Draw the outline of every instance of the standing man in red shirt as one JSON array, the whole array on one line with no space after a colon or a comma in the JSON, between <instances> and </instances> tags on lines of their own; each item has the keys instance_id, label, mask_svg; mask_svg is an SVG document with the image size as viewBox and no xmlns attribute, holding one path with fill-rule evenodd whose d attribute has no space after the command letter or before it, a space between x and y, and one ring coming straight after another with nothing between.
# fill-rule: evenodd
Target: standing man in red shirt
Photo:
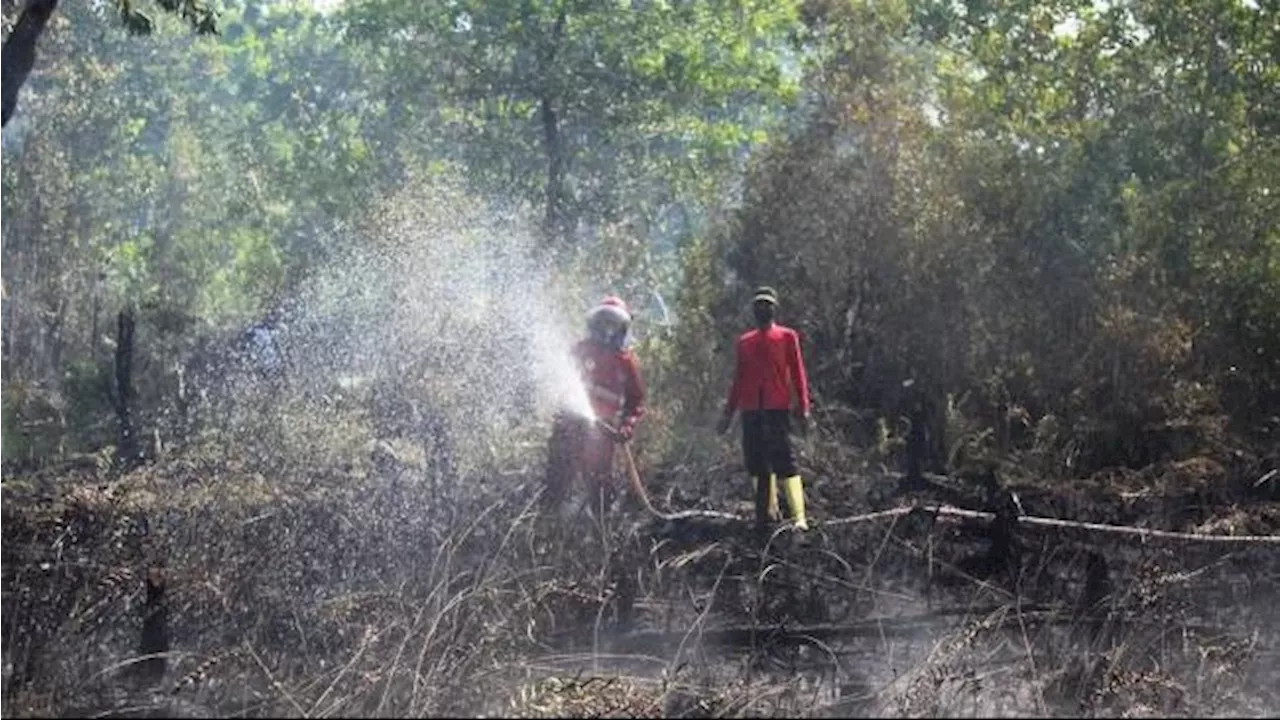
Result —
<instances>
[{"instance_id":1,"label":"standing man in red shirt","mask_svg":"<svg viewBox=\"0 0 1280 720\"><path fill-rule=\"evenodd\" d=\"M574 479L581 475L595 511L603 513L612 503L615 492L613 474L615 443L629 441L639 420L645 414L645 389L635 355L625 346L631 318L625 303L617 297L609 296L587 314L588 337L575 344L571 353L587 393L594 417L588 418L568 410L562 411L555 416L550 442L544 499L548 508L558 508ZM607 435L596 422L600 420L617 431Z\"/></svg>"},{"instance_id":2,"label":"standing man in red shirt","mask_svg":"<svg viewBox=\"0 0 1280 720\"><path fill-rule=\"evenodd\" d=\"M743 450L747 472L755 479L755 503L757 524L763 528L767 519L777 519L778 511L776 479L784 478L787 503L798 529L807 530L803 485L794 458L789 435L793 411L802 431L807 430L810 411L809 391L798 335L793 329L775 323L778 295L772 287L759 287L753 295L752 308L757 327L741 335L736 343L736 370L718 429L721 434L727 431L735 411L742 410ZM794 392L796 404L791 403Z\"/></svg>"}]
</instances>

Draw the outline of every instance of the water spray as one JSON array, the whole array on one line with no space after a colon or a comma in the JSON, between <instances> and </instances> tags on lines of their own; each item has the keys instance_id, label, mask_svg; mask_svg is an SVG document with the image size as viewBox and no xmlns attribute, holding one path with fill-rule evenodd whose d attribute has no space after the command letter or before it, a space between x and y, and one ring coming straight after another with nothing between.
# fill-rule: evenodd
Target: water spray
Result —
<instances>
[{"instance_id":1,"label":"water spray","mask_svg":"<svg viewBox=\"0 0 1280 720\"><path fill-rule=\"evenodd\" d=\"M597 417L572 350L577 340L578 315L561 311L582 293L553 263L538 255L536 237L524 231L520 217L501 215L469 199L452 184L442 179L439 184L415 185L379 205L364 241L344 244L340 256L313 274L298 290L298 311L292 319L286 354L298 361L293 377L305 395L327 398L336 379L350 378L359 387L380 383L406 399L414 414L448 419L450 442L461 472L482 468L514 427L531 431L560 412L576 416L617 441L617 430ZM649 516L668 519L696 516L733 517L726 514L695 510L670 515L656 511L644 487L630 445L620 441L628 482Z\"/></svg>"}]
</instances>

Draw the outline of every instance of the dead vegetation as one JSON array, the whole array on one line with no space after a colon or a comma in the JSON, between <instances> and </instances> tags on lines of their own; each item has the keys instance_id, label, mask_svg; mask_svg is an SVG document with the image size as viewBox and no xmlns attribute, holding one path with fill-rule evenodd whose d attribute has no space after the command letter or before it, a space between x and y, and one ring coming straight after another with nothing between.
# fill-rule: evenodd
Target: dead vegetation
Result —
<instances>
[{"instance_id":1,"label":"dead vegetation","mask_svg":"<svg viewBox=\"0 0 1280 720\"><path fill-rule=\"evenodd\" d=\"M438 485L376 444L311 463L261 463L247 435L234 446L212 441L123 475L91 466L4 481L4 691L6 716L412 716L477 715L555 716L964 715L1263 715L1273 711L1279 565L1274 549L1190 547L1045 529L1017 532L1016 552L993 566L989 522L948 522L921 512L851 524L821 523L805 536L782 530L762 544L745 523L716 517L661 521L621 510L600 521L585 513L572 522L536 515L537 473L516 465ZM733 467L708 463L647 472L655 502L665 510L698 496L707 507L736 508ZM815 472L820 521L868 511L865 491L894 479L851 468L846 476ZM1256 503L1205 509L1165 529L1230 532L1274 530L1275 507ZM1047 514L1054 487L1022 490L1029 512ZM1145 483L1150 502L1183 503L1184 495L1159 497L1160 483ZM1092 520L1115 521L1124 513L1094 503Z\"/></svg>"}]
</instances>

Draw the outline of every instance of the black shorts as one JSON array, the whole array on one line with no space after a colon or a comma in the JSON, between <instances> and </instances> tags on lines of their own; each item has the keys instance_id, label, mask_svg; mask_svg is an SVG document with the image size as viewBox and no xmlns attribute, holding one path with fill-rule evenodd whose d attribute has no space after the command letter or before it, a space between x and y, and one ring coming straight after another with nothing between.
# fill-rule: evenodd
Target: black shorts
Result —
<instances>
[{"instance_id":1,"label":"black shorts","mask_svg":"<svg viewBox=\"0 0 1280 720\"><path fill-rule=\"evenodd\" d=\"M790 410L756 410L742 412L743 448L744 459L747 473L755 477L774 473L781 479L798 474L792 450L790 436Z\"/></svg>"}]
</instances>

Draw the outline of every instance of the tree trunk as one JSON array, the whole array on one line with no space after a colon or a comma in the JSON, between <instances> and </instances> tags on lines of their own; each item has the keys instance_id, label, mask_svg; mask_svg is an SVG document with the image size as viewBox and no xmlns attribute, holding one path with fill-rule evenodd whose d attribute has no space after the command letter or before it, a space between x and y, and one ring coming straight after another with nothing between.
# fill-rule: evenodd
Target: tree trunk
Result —
<instances>
[{"instance_id":1,"label":"tree trunk","mask_svg":"<svg viewBox=\"0 0 1280 720\"><path fill-rule=\"evenodd\" d=\"M37 42L57 4L57 0L28 0L12 31L0 51L0 95L2 99L0 126L7 125L16 108L19 91L26 81L34 66Z\"/></svg>"},{"instance_id":2,"label":"tree trunk","mask_svg":"<svg viewBox=\"0 0 1280 720\"><path fill-rule=\"evenodd\" d=\"M117 449L117 462L126 467L136 461L138 455L137 440L133 420L133 407L134 395L132 381L134 350L135 315L132 306L120 312L118 316L117 344L115 352L116 408L119 426L119 441Z\"/></svg>"},{"instance_id":3,"label":"tree trunk","mask_svg":"<svg viewBox=\"0 0 1280 720\"><path fill-rule=\"evenodd\" d=\"M563 179L563 154L559 129L559 120L551 98L544 95L541 101L541 117L544 135L544 147L547 158L546 213L546 231L549 239L555 244L564 241L567 228L565 218Z\"/></svg>"},{"instance_id":4,"label":"tree trunk","mask_svg":"<svg viewBox=\"0 0 1280 720\"><path fill-rule=\"evenodd\" d=\"M53 312L49 318L46 330L48 340L50 368L55 372L60 372L62 368L62 361L65 344L63 337L63 329L66 323L70 303L68 299L71 295L69 289L64 286L63 291L59 296Z\"/></svg>"},{"instance_id":5,"label":"tree trunk","mask_svg":"<svg viewBox=\"0 0 1280 720\"><path fill-rule=\"evenodd\" d=\"M4 357L8 363L9 379L17 379L22 377L22 344L22 302L27 299L23 295L23 283L14 282L14 287L10 288L9 303L9 337L5 339ZM22 250L14 253L18 256L15 268L24 268ZM18 277L16 273L14 277L16 282Z\"/></svg>"},{"instance_id":6,"label":"tree trunk","mask_svg":"<svg viewBox=\"0 0 1280 720\"><path fill-rule=\"evenodd\" d=\"M92 290L92 308L90 346L90 354L93 365L97 368L100 352L100 315L101 311L100 288L101 274L96 274Z\"/></svg>"},{"instance_id":7,"label":"tree trunk","mask_svg":"<svg viewBox=\"0 0 1280 720\"><path fill-rule=\"evenodd\" d=\"M7 301L5 305L9 312L5 322L4 333L0 333L0 368L4 368L4 380L18 379L18 362L14 356L14 347L18 341L18 293L5 290L5 297ZM19 259L18 266L22 266Z\"/></svg>"},{"instance_id":8,"label":"tree trunk","mask_svg":"<svg viewBox=\"0 0 1280 720\"><path fill-rule=\"evenodd\" d=\"M566 18L565 12L562 8L549 34L549 40L543 48L541 63L543 77L548 79L542 88L540 100L540 120L542 125L544 146L547 162L545 233L552 245L567 242L571 228L567 210L564 184L565 170L565 153L560 125L561 120L555 106L560 92L550 80L556 76L553 69Z\"/></svg>"}]
</instances>

